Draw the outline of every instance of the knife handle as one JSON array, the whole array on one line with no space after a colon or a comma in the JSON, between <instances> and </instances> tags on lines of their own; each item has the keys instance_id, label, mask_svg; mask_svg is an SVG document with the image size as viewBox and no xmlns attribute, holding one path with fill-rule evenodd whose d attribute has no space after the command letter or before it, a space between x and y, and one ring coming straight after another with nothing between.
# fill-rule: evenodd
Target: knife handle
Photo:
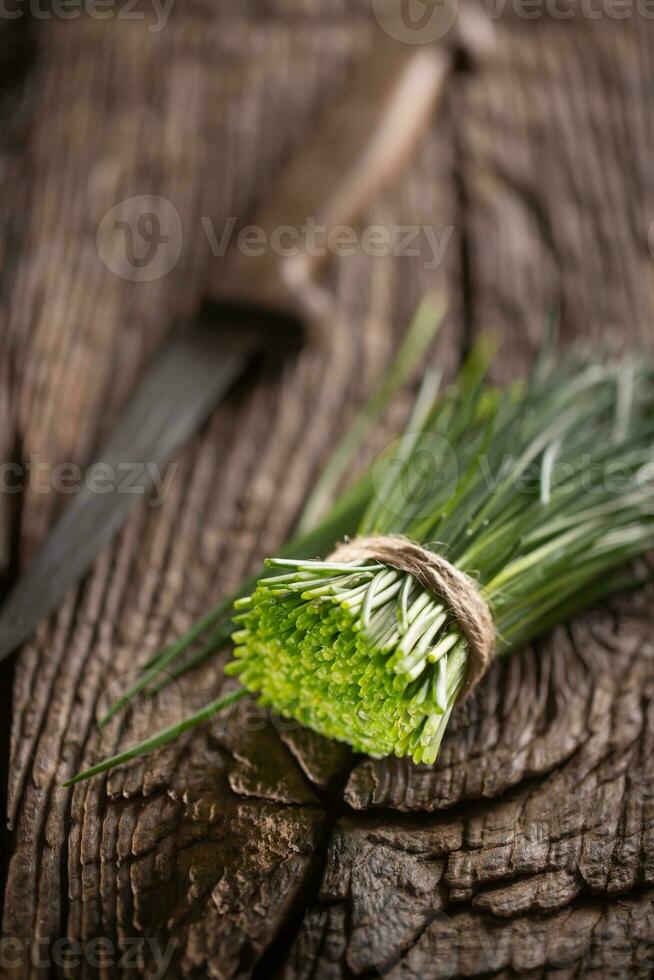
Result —
<instances>
[{"instance_id":1,"label":"knife handle","mask_svg":"<svg viewBox=\"0 0 654 980\"><path fill-rule=\"evenodd\" d=\"M216 269L215 281L209 287L210 299L290 313L314 324L326 311L327 294L317 283L317 272L329 256L328 235L341 226L349 227L360 216L376 193L393 179L407 162L418 138L424 132L450 66L451 56L446 49L434 45L416 47L384 38L376 41L369 54L356 66L336 103L331 104L308 141L291 158L273 183L267 198L269 202L255 215L252 224L260 230L261 255L245 254L234 247ZM301 231L311 222L319 235L320 248L308 248ZM280 242L286 233L287 241L281 255L275 239ZM292 229L293 245L288 244L288 229Z\"/></svg>"}]
</instances>

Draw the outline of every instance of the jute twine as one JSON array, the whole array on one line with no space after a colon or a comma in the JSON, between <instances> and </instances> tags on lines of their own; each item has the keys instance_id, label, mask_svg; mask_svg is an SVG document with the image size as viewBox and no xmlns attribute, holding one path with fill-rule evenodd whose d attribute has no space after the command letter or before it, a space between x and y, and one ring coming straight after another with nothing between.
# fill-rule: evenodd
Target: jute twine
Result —
<instances>
[{"instance_id":1,"label":"jute twine","mask_svg":"<svg viewBox=\"0 0 654 980\"><path fill-rule=\"evenodd\" d=\"M399 535L358 537L349 542L338 544L327 560L343 562L368 560L372 559L388 566L410 574L432 595L444 601L452 611L468 643L469 651L469 665L465 683L461 693L461 699L468 696L484 675L490 664L495 652L495 630L490 610L475 581L441 556Z\"/></svg>"}]
</instances>

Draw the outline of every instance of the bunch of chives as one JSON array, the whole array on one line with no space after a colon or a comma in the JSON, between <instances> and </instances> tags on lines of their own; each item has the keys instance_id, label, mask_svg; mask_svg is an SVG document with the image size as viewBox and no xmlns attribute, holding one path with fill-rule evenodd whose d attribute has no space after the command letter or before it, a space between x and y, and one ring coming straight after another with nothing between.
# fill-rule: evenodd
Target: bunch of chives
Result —
<instances>
[{"instance_id":1,"label":"bunch of chives","mask_svg":"<svg viewBox=\"0 0 654 980\"><path fill-rule=\"evenodd\" d=\"M450 716L464 687L470 655L466 638L446 602L425 590L413 576L374 560L349 562L312 559L310 549L327 556L340 536L402 535L441 555L475 580L494 617L497 655L506 654L582 608L635 581L631 574L615 574L654 544L654 360L643 354L614 361L578 349L558 357L545 348L529 379L500 390L486 381L488 357L477 347L454 384L441 394L436 376L427 374L404 434L297 544L298 551L267 562L268 569L251 593L237 601L234 659L226 668L244 687L228 697L231 701L251 691L277 711L372 756L399 755L428 764L435 760ZM75 777L79 780L171 740L180 728L175 725L151 739ZM183 722L185 730L226 705L223 698ZM223 641L224 624L210 642Z\"/></svg>"},{"instance_id":2,"label":"bunch of chives","mask_svg":"<svg viewBox=\"0 0 654 980\"><path fill-rule=\"evenodd\" d=\"M613 592L622 582L612 572L654 545L654 367L649 359L635 357L616 365L570 355L562 364L542 368L525 384L498 391L482 381L472 363L459 384L437 400L426 386L407 432L388 460L387 471L356 530L357 535L401 534L439 553L476 580L493 615L499 656L521 645L580 608ZM261 580L252 595L238 602L235 660L226 669L278 711L372 756L409 755L416 762L432 763L467 676L469 645L447 603L426 591L412 575L374 562L344 563L284 559L268 562L282 574Z\"/></svg>"}]
</instances>

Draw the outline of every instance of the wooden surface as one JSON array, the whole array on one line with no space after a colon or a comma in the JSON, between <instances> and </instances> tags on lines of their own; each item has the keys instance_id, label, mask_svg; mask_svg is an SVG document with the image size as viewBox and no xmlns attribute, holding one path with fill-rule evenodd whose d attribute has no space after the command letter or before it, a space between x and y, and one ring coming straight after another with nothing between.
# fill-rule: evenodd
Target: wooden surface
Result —
<instances>
[{"instance_id":1,"label":"wooden surface","mask_svg":"<svg viewBox=\"0 0 654 980\"><path fill-rule=\"evenodd\" d=\"M577 9L570 21L501 19L497 58L477 76L457 77L438 121L402 185L375 201L364 223L429 224L452 233L440 268L427 271L422 257L339 259L332 275L338 310L327 354L308 351L278 369L264 364L254 370L181 455L162 507L139 505L116 544L100 555L94 571L3 673L3 753L8 772L8 830L4 855L4 976L132 976L155 972L165 950L167 977L420 978L463 976L648 977L654 968L654 654L652 638L653 588L593 611L492 669L470 705L456 714L436 767L366 760L300 729L287 731L244 710L110 776L64 791L65 776L219 693L226 653L167 691L158 704L159 719L129 715L99 732L96 713L148 655L181 631L284 539L326 452L389 361L409 312L427 284L447 288L451 313L432 356L451 375L474 335L491 328L504 342L497 377L515 377L529 363L549 311L560 309L562 336L610 337L613 344L651 342L654 279L647 234L654 217L654 26L642 18L588 20ZM111 421L173 318L189 317L210 277L220 274L199 222L247 213L279 163L329 99L371 29L362 3L181 4L163 30L150 35L141 22L80 20L2 23L0 181L4 203L0 247L0 441L5 461L83 462ZM152 283L125 283L100 262L94 241L101 216L121 198L148 193L173 200L184 222L184 249L175 271ZM0 496L0 554L7 584L27 564L65 499L29 488ZM368 454L382 446L405 413L407 393L389 413ZM62 955L52 945L64 936L85 948Z\"/></svg>"}]
</instances>

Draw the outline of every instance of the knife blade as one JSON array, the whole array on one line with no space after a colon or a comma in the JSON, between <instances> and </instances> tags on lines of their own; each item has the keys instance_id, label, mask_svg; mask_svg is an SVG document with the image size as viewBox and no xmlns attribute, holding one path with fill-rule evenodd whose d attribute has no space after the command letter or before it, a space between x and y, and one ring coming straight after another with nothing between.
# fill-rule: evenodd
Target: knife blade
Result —
<instances>
[{"instance_id":1,"label":"knife blade","mask_svg":"<svg viewBox=\"0 0 654 980\"><path fill-rule=\"evenodd\" d=\"M56 523L33 562L6 599L0 618L0 662L28 638L37 624L56 609L69 589L91 568L97 555L121 528L135 502L148 494L153 485L153 474L161 472L229 390L245 368L257 342L251 333L223 326L219 332L205 325L195 325L167 345L164 351L157 355L107 440L99 449L95 462L87 469L79 490ZM123 485L129 472L129 488Z\"/></svg>"}]
</instances>

